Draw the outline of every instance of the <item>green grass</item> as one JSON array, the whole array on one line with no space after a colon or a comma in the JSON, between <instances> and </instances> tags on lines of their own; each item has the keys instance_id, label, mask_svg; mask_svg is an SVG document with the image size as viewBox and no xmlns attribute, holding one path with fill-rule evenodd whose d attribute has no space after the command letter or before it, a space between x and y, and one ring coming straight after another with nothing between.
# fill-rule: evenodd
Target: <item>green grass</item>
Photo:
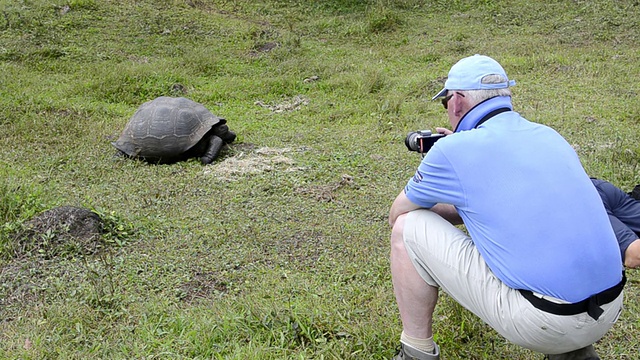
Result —
<instances>
[{"instance_id":1,"label":"green grass","mask_svg":"<svg viewBox=\"0 0 640 360\"><path fill-rule=\"evenodd\" d=\"M63 4L37 0L0 1L0 313L0 359L132 359L383 359L392 357L401 331L388 268L388 208L419 162L419 156L406 151L402 140L408 131L448 125L440 105L429 98L439 90L450 66L460 58L479 52L497 58L516 82L513 105L527 118L554 127L574 145L589 174L609 180L628 191L638 182L640 117L638 1L419 1L415 0L341 1L217 1L209 0L119 1L71 0ZM158 166L117 158L111 145L139 104L162 95L184 95L224 117L239 136L237 144L213 165L202 166L197 160ZM94 209L108 221L105 251L92 255L72 254L52 260L35 254L14 257L11 234L35 214L63 204ZM537 359L541 356L510 344L443 293L436 315L435 335L446 359ZM640 332L637 271L630 271L623 316L596 348L605 359L635 359L638 354ZM298 95L309 100L296 110L277 113L255 103L274 105L288 103ZM256 172L223 173L231 160L250 162ZM320 80L303 82L313 75Z\"/></svg>"}]
</instances>

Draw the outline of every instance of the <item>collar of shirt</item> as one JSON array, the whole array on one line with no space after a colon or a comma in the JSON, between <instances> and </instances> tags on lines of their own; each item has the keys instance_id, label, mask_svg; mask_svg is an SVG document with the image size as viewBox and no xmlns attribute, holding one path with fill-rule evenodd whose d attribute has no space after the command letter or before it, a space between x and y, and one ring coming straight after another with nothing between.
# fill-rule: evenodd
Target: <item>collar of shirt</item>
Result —
<instances>
[{"instance_id":1,"label":"collar of shirt","mask_svg":"<svg viewBox=\"0 0 640 360\"><path fill-rule=\"evenodd\" d=\"M493 111L500 108L507 108L512 111L513 109L510 96L500 96L488 99L478 104L466 113L462 118L456 127L455 132L459 132L473 129L478 123L481 120L487 115Z\"/></svg>"}]
</instances>

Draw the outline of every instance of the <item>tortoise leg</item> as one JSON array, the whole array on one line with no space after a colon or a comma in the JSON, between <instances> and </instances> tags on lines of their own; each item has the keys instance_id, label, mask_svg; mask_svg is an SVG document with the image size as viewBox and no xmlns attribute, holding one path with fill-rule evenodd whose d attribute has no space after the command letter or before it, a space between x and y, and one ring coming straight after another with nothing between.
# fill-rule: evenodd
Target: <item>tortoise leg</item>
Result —
<instances>
[{"instance_id":1,"label":"tortoise leg","mask_svg":"<svg viewBox=\"0 0 640 360\"><path fill-rule=\"evenodd\" d=\"M220 137L216 136L211 136L207 147L205 152L200 158L201 162L206 165L211 163L219 155L220 151L225 143Z\"/></svg>"}]
</instances>

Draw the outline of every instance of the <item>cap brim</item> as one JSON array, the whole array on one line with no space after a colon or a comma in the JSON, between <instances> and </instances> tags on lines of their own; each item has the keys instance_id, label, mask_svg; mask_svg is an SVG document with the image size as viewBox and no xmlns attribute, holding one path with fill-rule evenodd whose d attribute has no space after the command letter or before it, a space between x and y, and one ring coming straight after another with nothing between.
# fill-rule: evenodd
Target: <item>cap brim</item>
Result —
<instances>
[{"instance_id":1,"label":"cap brim","mask_svg":"<svg viewBox=\"0 0 640 360\"><path fill-rule=\"evenodd\" d=\"M432 100L434 100L440 97L444 97L446 94L448 90L445 88L443 89L438 93L434 96L433 95Z\"/></svg>"}]
</instances>

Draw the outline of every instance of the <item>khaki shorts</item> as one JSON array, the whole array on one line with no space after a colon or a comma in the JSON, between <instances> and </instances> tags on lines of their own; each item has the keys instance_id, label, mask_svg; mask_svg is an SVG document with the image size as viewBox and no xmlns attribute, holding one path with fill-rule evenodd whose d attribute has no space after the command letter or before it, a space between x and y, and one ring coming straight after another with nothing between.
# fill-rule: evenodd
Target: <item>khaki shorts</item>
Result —
<instances>
[{"instance_id":1,"label":"khaki shorts","mask_svg":"<svg viewBox=\"0 0 640 360\"><path fill-rule=\"evenodd\" d=\"M537 309L516 290L508 287L497 278L488 267L469 236L436 214L428 210L416 210L407 214L404 225L404 242L409 255L417 271L428 284L441 288L461 305L475 314L508 340L520 346L545 354L556 354L568 352L592 344L604 336L617 320L622 310L623 294L610 303L602 306L604 312L597 321L593 319L586 313L569 316L556 315Z\"/></svg>"}]
</instances>

